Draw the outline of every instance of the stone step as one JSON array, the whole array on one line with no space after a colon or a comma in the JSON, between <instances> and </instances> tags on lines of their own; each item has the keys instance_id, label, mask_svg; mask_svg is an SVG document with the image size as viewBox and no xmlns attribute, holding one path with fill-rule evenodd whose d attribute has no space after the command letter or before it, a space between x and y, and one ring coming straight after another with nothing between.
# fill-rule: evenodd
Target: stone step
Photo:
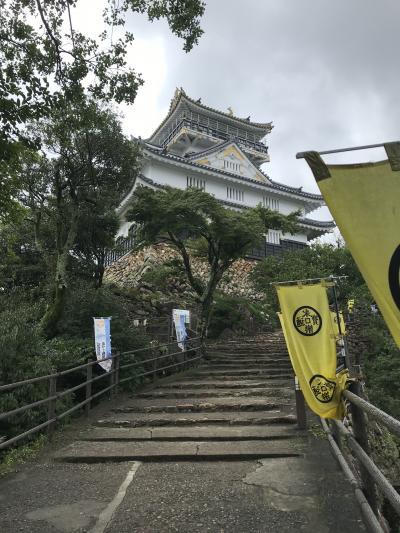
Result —
<instances>
[{"instance_id":1,"label":"stone step","mask_svg":"<svg viewBox=\"0 0 400 533\"><path fill-rule=\"evenodd\" d=\"M206 401L200 402L190 398L182 401L173 402L169 399L139 399L130 404L112 409L114 413L198 413L205 413L218 411L221 412L229 412L234 411L238 412L247 411L268 411L289 407L291 405L282 403L282 398L278 403L272 399L268 400L263 400L251 398L221 398L209 397Z\"/></svg>"},{"instance_id":2,"label":"stone step","mask_svg":"<svg viewBox=\"0 0 400 533\"><path fill-rule=\"evenodd\" d=\"M279 369L267 369L235 370L222 370L206 369L203 367L199 367L195 371L190 373L190 377L203 377L201 376L217 377L220 379L230 379L233 377L242 377L246 379L251 376L255 376L262 377L266 379L288 379L294 376L291 371L290 373Z\"/></svg>"},{"instance_id":3,"label":"stone step","mask_svg":"<svg viewBox=\"0 0 400 533\"><path fill-rule=\"evenodd\" d=\"M233 353L242 351L245 352L253 351L255 353L269 352L274 350L279 351L286 351L287 347L286 343L281 344L279 343L269 343L271 344L255 345L238 345L234 344L230 345L229 344L219 345L209 345L211 344L206 345L207 350L220 351L229 351Z\"/></svg>"},{"instance_id":4,"label":"stone step","mask_svg":"<svg viewBox=\"0 0 400 533\"><path fill-rule=\"evenodd\" d=\"M276 359L276 358L259 357L257 358L231 358L223 356L212 356L208 361L210 365L219 364L232 364L236 365L253 364L257 364L269 366L278 365L291 365L289 357Z\"/></svg>"},{"instance_id":5,"label":"stone step","mask_svg":"<svg viewBox=\"0 0 400 533\"><path fill-rule=\"evenodd\" d=\"M228 363L226 362L220 363L216 361L209 361L209 368L213 370L263 370L267 371L272 370L277 370L290 371L292 367L289 362L282 363L278 364L276 363L272 364L252 363L248 363L244 361L240 363Z\"/></svg>"},{"instance_id":6,"label":"stone step","mask_svg":"<svg viewBox=\"0 0 400 533\"><path fill-rule=\"evenodd\" d=\"M258 346L262 347L267 345L278 344L285 344L285 340L283 336L279 338L269 338L254 340L245 339L239 340L229 340L219 341L217 340L213 342L210 340L207 341L207 345L217 346L221 347L228 346L236 346L243 347L254 346Z\"/></svg>"},{"instance_id":7,"label":"stone step","mask_svg":"<svg viewBox=\"0 0 400 533\"><path fill-rule=\"evenodd\" d=\"M279 358L288 360L289 358L288 352L271 352L253 353L255 352L241 353L219 352L214 351L206 350L206 356L211 359L219 357L224 358L231 360L246 360L250 358L258 358L266 360L277 359Z\"/></svg>"},{"instance_id":8,"label":"stone step","mask_svg":"<svg viewBox=\"0 0 400 533\"><path fill-rule=\"evenodd\" d=\"M264 372L247 375L239 373L225 372L216 371L214 372L209 371L194 375L187 375L184 381L202 381L207 379L211 380L220 381L241 381L241 377L245 383L246 382L251 380L256 381L263 381L266 383L276 380L280 382L285 382L286 386L288 382L292 382L294 380L294 376L292 373L288 374L274 375L268 374Z\"/></svg>"},{"instance_id":9,"label":"stone step","mask_svg":"<svg viewBox=\"0 0 400 533\"><path fill-rule=\"evenodd\" d=\"M208 440L228 440L232 441L236 440L282 440L296 437L300 435L305 436L307 432L302 432L294 426L258 426L254 425L248 426L223 426L211 425L213 426L185 427L160 427L138 428L95 427L81 432L79 436L79 440L84 441L146 441L150 440L157 441L179 441L184 440L188 441L195 440L201 441Z\"/></svg>"},{"instance_id":10,"label":"stone step","mask_svg":"<svg viewBox=\"0 0 400 533\"><path fill-rule=\"evenodd\" d=\"M286 347L284 348L275 347L273 348L265 348L261 350L257 350L253 348L243 349L245 348L231 348L227 347L218 349L212 346L208 346L205 350L209 353L214 353L230 355L243 355L241 354L250 355L267 355L276 353L287 354L288 352Z\"/></svg>"},{"instance_id":11,"label":"stone step","mask_svg":"<svg viewBox=\"0 0 400 533\"><path fill-rule=\"evenodd\" d=\"M160 413L156 414L134 413L123 413L105 418L97 421L95 425L99 427L133 427L137 428L142 427L179 426L216 425L248 426L251 425L273 425L277 424L284 425L297 423L296 417L291 413L285 413L278 410L274 411L258 411L253 413L249 412L211 412L206 414L202 413L189 413L185 417L180 413Z\"/></svg>"},{"instance_id":12,"label":"stone step","mask_svg":"<svg viewBox=\"0 0 400 533\"><path fill-rule=\"evenodd\" d=\"M213 390L232 389L261 388L287 388L294 389L293 378L289 380L261 380L258 378L251 377L245 380L236 381L224 380L217 380L213 379L207 380L200 380L193 378L193 380L186 376L185 381L177 381L158 385L157 389L169 389L173 388L182 389L207 389L211 387Z\"/></svg>"},{"instance_id":13,"label":"stone step","mask_svg":"<svg viewBox=\"0 0 400 533\"><path fill-rule=\"evenodd\" d=\"M206 388L196 388L198 389L190 388L183 389L181 388L172 388L164 390L158 390L139 393L131 397L140 398L147 398L151 399L166 398L172 398L176 399L185 398L235 397L256 397L260 396L267 397L287 397L293 395L293 388L288 387L282 388L258 388L250 387L243 390L236 388L227 388L219 390Z\"/></svg>"},{"instance_id":14,"label":"stone step","mask_svg":"<svg viewBox=\"0 0 400 533\"><path fill-rule=\"evenodd\" d=\"M96 442L78 441L55 453L54 457L56 461L70 462L94 463L98 462L145 461L210 460L238 460L286 457L297 457L303 452L304 445L299 439L282 442L281 440L264 442L260 441L226 441L206 442L202 441L172 442Z\"/></svg>"}]
</instances>

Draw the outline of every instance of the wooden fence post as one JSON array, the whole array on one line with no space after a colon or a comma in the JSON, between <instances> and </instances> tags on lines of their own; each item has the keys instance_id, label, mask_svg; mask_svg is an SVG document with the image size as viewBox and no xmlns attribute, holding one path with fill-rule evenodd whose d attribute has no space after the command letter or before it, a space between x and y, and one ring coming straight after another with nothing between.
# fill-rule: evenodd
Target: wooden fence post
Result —
<instances>
[{"instance_id":1,"label":"wooden fence post","mask_svg":"<svg viewBox=\"0 0 400 533\"><path fill-rule=\"evenodd\" d=\"M357 406L351 402L350 406L352 417L352 424L354 437L367 454L369 455L370 451L367 428L367 421L365 413ZM378 512L379 508L376 485L366 469L361 463L359 465L363 490L368 501L376 515ZM355 381L349 386L350 391L360 397L362 397L361 385L359 381Z\"/></svg>"},{"instance_id":2,"label":"wooden fence post","mask_svg":"<svg viewBox=\"0 0 400 533\"><path fill-rule=\"evenodd\" d=\"M120 353L119 351L116 355L115 364L115 373L114 378L115 376L115 380L114 382L115 386L114 391L115 389L115 394L117 394L119 390L119 383L120 377L119 375L120 371L119 366L120 368Z\"/></svg>"},{"instance_id":3,"label":"wooden fence post","mask_svg":"<svg viewBox=\"0 0 400 533\"><path fill-rule=\"evenodd\" d=\"M296 411L298 429L302 430L307 429L307 419L305 403L304 396L300 388L297 376L295 376L295 389Z\"/></svg>"},{"instance_id":4,"label":"wooden fence post","mask_svg":"<svg viewBox=\"0 0 400 533\"><path fill-rule=\"evenodd\" d=\"M155 351L157 350L153 349L152 348L152 353L154 357L153 364L153 383L156 383L157 379L157 370L158 364L156 355Z\"/></svg>"},{"instance_id":5,"label":"wooden fence post","mask_svg":"<svg viewBox=\"0 0 400 533\"><path fill-rule=\"evenodd\" d=\"M86 379L85 398L87 402L85 405L85 414L88 418L91 407L91 403L90 399L92 394L92 383L93 367L94 366L90 365L86 367ZM87 361L88 364L91 360L91 358L90 357Z\"/></svg>"},{"instance_id":6,"label":"wooden fence post","mask_svg":"<svg viewBox=\"0 0 400 533\"><path fill-rule=\"evenodd\" d=\"M57 376L55 375L49 378L49 397L54 397L57 393ZM53 419L56 415L56 399L51 399L48 405L48 414L47 412L48 421ZM55 427L55 422L51 422L48 427L48 437L51 441L54 431ZM51 371L54 372L54 370Z\"/></svg>"},{"instance_id":7,"label":"wooden fence post","mask_svg":"<svg viewBox=\"0 0 400 533\"><path fill-rule=\"evenodd\" d=\"M110 400L114 399L115 391L115 359L113 353L112 355L110 373L110 384L111 388L109 392L109 398Z\"/></svg>"}]
</instances>

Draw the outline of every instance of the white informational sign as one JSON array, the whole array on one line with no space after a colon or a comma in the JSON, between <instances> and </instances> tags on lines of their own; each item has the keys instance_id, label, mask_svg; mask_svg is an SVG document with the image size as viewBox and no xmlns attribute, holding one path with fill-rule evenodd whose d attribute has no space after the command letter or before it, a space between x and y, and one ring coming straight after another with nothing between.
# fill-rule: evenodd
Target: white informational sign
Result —
<instances>
[{"instance_id":1,"label":"white informational sign","mask_svg":"<svg viewBox=\"0 0 400 533\"><path fill-rule=\"evenodd\" d=\"M175 327L176 334L178 346L183 350L185 349L185 342L187 338L187 334L185 324L190 324L190 312L187 310L173 309L173 320Z\"/></svg>"},{"instance_id":2,"label":"white informational sign","mask_svg":"<svg viewBox=\"0 0 400 533\"><path fill-rule=\"evenodd\" d=\"M110 323L111 317L100 317L96 318L94 317L95 348L96 352L96 356L100 366L106 371L109 372L112 367L111 339L110 330ZM109 360L103 360L109 358Z\"/></svg>"},{"instance_id":3,"label":"white informational sign","mask_svg":"<svg viewBox=\"0 0 400 533\"><path fill-rule=\"evenodd\" d=\"M190 324L190 312L189 310L177 309L173 309L173 319L175 323L175 320L179 320L178 316L184 316L184 321L186 324Z\"/></svg>"}]
</instances>

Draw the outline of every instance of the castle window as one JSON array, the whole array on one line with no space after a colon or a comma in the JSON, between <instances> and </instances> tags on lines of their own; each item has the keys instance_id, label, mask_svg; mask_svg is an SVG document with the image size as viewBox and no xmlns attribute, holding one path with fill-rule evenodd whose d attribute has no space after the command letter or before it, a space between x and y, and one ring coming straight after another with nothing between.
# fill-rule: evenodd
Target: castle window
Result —
<instances>
[{"instance_id":1,"label":"castle window","mask_svg":"<svg viewBox=\"0 0 400 533\"><path fill-rule=\"evenodd\" d=\"M187 188L196 188L205 191L206 187L206 182L204 179L192 177L193 176L187 176Z\"/></svg>"},{"instance_id":2,"label":"castle window","mask_svg":"<svg viewBox=\"0 0 400 533\"><path fill-rule=\"evenodd\" d=\"M270 209L275 211L279 211L279 200L275 198L267 196L263 196L263 206Z\"/></svg>"},{"instance_id":3,"label":"castle window","mask_svg":"<svg viewBox=\"0 0 400 533\"><path fill-rule=\"evenodd\" d=\"M243 202L244 200L244 193L242 190L232 187L227 187L227 198L231 200L234 200Z\"/></svg>"},{"instance_id":4,"label":"castle window","mask_svg":"<svg viewBox=\"0 0 400 533\"><path fill-rule=\"evenodd\" d=\"M224 160L224 169L229 170L227 171L241 172L241 165L240 163L236 163L228 160Z\"/></svg>"},{"instance_id":5,"label":"castle window","mask_svg":"<svg viewBox=\"0 0 400 533\"><path fill-rule=\"evenodd\" d=\"M268 233L266 237L266 241L271 244L280 245L280 231L276 230L268 230Z\"/></svg>"}]
</instances>

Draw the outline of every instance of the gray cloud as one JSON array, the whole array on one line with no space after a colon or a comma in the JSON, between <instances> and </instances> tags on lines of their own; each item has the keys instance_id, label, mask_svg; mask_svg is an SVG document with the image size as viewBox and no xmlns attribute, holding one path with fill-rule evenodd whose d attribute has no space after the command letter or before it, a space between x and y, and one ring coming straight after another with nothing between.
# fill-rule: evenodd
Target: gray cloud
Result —
<instances>
[{"instance_id":1,"label":"gray cloud","mask_svg":"<svg viewBox=\"0 0 400 533\"><path fill-rule=\"evenodd\" d=\"M399 103L400 85L399 64L400 34L398 27L400 16L400 3L396 0L259 0L209 0L202 25L205 33L197 47L189 54L182 52L179 40L171 36L165 23L150 24L138 16L129 23L138 36L162 36L166 46L167 80L160 103L166 110L176 86L182 86L189 95L213 107L224 110L230 105L238 116L250 116L257 121L274 121L275 128L269 137L271 161L265 168L273 179L316 192L316 186L304 162L295 160L295 152L307 149L325 149L399 139L400 109ZM372 158L370 153L351 155L358 160Z\"/></svg>"}]
</instances>

